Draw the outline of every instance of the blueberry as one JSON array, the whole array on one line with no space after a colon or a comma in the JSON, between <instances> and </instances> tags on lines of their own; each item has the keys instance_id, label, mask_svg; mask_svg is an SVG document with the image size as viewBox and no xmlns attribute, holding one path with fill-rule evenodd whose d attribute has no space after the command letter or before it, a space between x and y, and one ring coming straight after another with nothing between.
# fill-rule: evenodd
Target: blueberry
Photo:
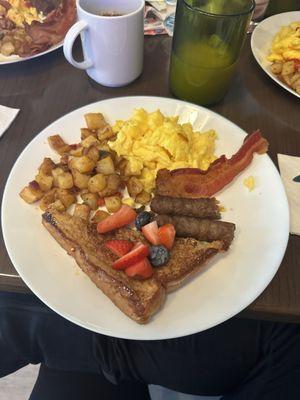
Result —
<instances>
[{"instance_id":1,"label":"blueberry","mask_svg":"<svg viewBox=\"0 0 300 400\"><path fill-rule=\"evenodd\" d=\"M149 259L152 265L156 267L161 266L167 263L170 257L170 254L166 247L161 245L153 245L155 246L151 246L150 250Z\"/></svg>"},{"instance_id":2,"label":"blueberry","mask_svg":"<svg viewBox=\"0 0 300 400\"><path fill-rule=\"evenodd\" d=\"M138 214L135 221L135 225L137 229L141 230L141 228L145 225L146 225L151 222L151 214L149 212L145 211L143 211Z\"/></svg>"}]
</instances>

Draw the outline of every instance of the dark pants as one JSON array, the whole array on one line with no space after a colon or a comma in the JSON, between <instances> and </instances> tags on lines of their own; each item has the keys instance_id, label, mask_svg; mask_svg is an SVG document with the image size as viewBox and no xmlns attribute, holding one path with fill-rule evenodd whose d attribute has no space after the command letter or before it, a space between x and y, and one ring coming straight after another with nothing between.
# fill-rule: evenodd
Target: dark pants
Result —
<instances>
[{"instance_id":1,"label":"dark pants","mask_svg":"<svg viewBox=\"0 0 300 400\"><path fill-rule=\"evenodd\" d=\"M298 325L239 319L232 319L214 328L201 333L177 339L158 341L139 341L123 340L92 333L73 324L56 314L33 296L0 292L0 378L29 363L42 363L43 367L31 400L104 399L125 399L128 390L131 399L148 399L147 384L156 384L186 393L208 395L223 395L225 400L288 400L300 399L300 326ZM90 397L86 390L87 386L91 392Z\"/></svg>"}]
</instances>

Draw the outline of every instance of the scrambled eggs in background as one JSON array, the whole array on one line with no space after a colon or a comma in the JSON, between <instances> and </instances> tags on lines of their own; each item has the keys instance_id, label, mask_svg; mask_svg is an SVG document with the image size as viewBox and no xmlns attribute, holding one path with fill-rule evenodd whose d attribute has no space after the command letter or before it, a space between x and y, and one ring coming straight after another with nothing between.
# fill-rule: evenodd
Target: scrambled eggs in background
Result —
<instances>
[{"instance_id":1,"label":"scrambled eggs in background","mask_svg":"<svg viewBox=\"0 0 300 400\"><path fill-rule=\"evenodd\" d=\"M11 8L7 11L7 17L16 24L17 27L24 27L24 23L27 23L29 26L34 21L44 22L43 21L44 18L42 13L39 13L35 7L28 7L25 2L24 0L6 0L11 4Z\"/></svg>"},{"instance_id":2,"label":"scrambled eggs in background","mask_svg":"<svg viewBox=\"0 0 300 400\"><path fill-rule=\"evenodd\" d=\"M194 132L190 123L178 124L178 117L165 117L159 110L149 113L142 109L136 109L130 119L125 121L120 120L115 123L113 129L117 134L117 140L109 142L109 146L120 156L122 156L127 160L131 175L135 175L143 184L145 190L149 193L154 189L157 171L162 168L173 169L187 167L194 167L206 170L209 166L216 158L214 154L215 148L216 133L213 129L203 133L198 132Z\"/></svg>"},{"instance_id":3,"label":"scrambled eggs in background","mask_svg":"<svg viewBox=\"0 0 300 400\"><path fill-rule=\"evenodd\" d=\"M273 40L272 45L271 52L268 58L269 61L274 62L281 61L285 61L293 59L300 59L300 21L298 22L294 22L287 26L283 26L280 30L275 36Z\"/></svg>"}]
</instances>

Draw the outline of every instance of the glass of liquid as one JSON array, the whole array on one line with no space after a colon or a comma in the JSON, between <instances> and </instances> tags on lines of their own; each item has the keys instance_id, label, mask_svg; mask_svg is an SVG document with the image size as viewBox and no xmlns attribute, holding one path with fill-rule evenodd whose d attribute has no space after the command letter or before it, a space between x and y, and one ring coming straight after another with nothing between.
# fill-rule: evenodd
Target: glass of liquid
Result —
<instances>
[{"instance_id":1,"label":"glass of liquid","mask_svg":"<svg viewBox=\"0 0 300 400\"><path fill-rule=\"evenodd\" d=\"M234 73L237 60L247 32L255 6L255 0L177 0L176 21L174 31L170 68L170 89L175 96L181 99L203 105L208 105L216 103L223 99L230 85L231 79Z\"/></svg>"}]
</instances>

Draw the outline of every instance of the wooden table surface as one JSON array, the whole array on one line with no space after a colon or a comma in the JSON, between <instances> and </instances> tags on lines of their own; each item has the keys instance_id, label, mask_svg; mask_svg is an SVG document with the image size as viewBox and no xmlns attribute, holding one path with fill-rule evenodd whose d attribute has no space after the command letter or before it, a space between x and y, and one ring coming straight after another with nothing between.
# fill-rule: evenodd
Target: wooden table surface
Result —
<instances>
[{"instance_id":1,"label":"wooden table surface","mask_svg":"<svg viewBox=\"0 0 300 400\"><path fill-rule=\"evenodd\" d=\"M85 73L70 66L65 60L61 49L35 60L0 67L0 104L22 109L18 117L0 140L0 165L1 169L0 184L1 199L7 177L16 159L27 144L47 125L72 110L98 100L127 95L151 95L171 97L168 87L168 75L171 40L168 36L145 38L145 62L142 76L128 87L115 89L102 87L89 79ZM281 153L298 156L300 152L300 124L299 99L281 88L268 77L256 63L251 53L248 37L242 53L235 78L225 99L217 105L210 108L232 121L248 132L259 127L270 143L270 155L277 166L277 153ZM300 237L291 236L285 256L277 274L271 283L258 299L239 315L251 317L296 322L300 322ZM30 292L18 276L7 254L1 234L0 243L0 290ZM77 53L81 54L78 46Z\"/></svg>"}]
</instances>

